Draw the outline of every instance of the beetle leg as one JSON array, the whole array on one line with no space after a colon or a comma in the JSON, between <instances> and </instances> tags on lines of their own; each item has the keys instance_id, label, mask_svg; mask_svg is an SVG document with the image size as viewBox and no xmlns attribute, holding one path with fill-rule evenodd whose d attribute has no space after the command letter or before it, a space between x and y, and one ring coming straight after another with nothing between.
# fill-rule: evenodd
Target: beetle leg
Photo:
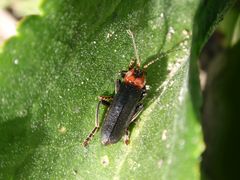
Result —
<instances>
[{"instance_id":1,"label":"beetle leg","mask_svg":"<svg viewBox=\"0 0 240 180\"><path fill-rule=\"evenodd\" d=\"M123 70L119 72L119 74L123 79L128 71L124 70Z\"/></svg>"},{"instance_id":2,"label":"beetle leg","mask_svg":"<svg viewBox=\"0 0 240 180\"><path fill-rule=\"evenodd\" d=\"M143 90L140 101L141 103L142 101L146 96L147 94L147 90L148 90L146 87L146 86L141 90Z\"/></svg>"},{"instance_id":3,"label":"beetle leg","mask_svg":"<svg viewBox=\"0 0 240 180\"><path fill-rule=\"evenodd\" d=\"M142 93L142 96L140 101L141 101L147 96L147 92L146 91Z\"/></svg>"},{"instance_id":4,"label":"beetle leg","mask_svg":"<svg viewBox=\"0 0 240 180\"><path fill-rule=\"evenodd\" d=\"M111 101L113 98L112 96L99 96L99 98L98 96L99 100L103 105L108 106L109 106Z\"/></svg>"},{"instance_id":5,"label":"beetle leg","mask_svg":"<svg viewBox=\"0 0 240 180\"><path fill-rule=\"evenodd\" d=\"M98 115L100 104L102 103L101 99L98 103L96 113L95 126L91 132L85 140L84 139L83 146L86 147L87 146L94 136L97 131L98 131L99 127L99 122Z\"/></svg>"},{"instance_id":6,"label":"beetle leg","mask_svg":"<svg viewBox=\"0 0 240 180\"><path fill-rule=\"evenodd\" d=\"M125 130L124 142L127 146L130 142L130 137L129 134L130 136L130 132L127 127Z\"/></svg>"},{"instance_id":7,"label":"beetle leg","mask_svg":"<svg viewBox=\"0 0 240 180\"><path fill-rule=\"evenodd\" d=\"M100 104L102 104L108 106L110 105L110 101L111 101L113 97L111 96L99 96L99 101L97 105L96 112L95 122L95 126L91 132L89 133L88 137L84 140L83 145L85 147L87 146L94 136L99 129L100 128L99 123L99 112Z\"/></svg>"},{"instance_id":8,"label":"beetle leg","mask_svg":"<svg viewBox=\"0 0 240 180\"><path fill-rule=\"evenodd\" d=\"M137 118L142 111L143 109L143 104L139 104L136 109L135 113L132 118L129 124L129 125L135 121L136 121ZM127 146L130 142L130 132L127 127L125 130L124 142Z\"/></svg>"},{"instance_id":9,"label":"beetle leg","mask_svg":"<svg viewBox=\"0 0 240 180\"><path fill-rule=\"evenodd\" d=\"M143 111L143 106L144 108L143 104L139 104L136 108L135 114L133 116L130 122L130 124L134 122L142 111Z\"/></svg>"}]
</instances>

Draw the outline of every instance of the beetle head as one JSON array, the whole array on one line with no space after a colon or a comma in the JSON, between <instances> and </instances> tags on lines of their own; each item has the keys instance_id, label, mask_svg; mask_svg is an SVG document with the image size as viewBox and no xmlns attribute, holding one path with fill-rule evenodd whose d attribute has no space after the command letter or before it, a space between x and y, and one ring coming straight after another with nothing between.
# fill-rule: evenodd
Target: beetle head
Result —
<instances>
[{"instance_id":1,"label":"beetle head","mask_svg":"<svg viewBox=\"0 0 240 180\"><path fill-rule=\"evenodd\" d=\"M145 73L142 69L138 68L133 68L131 69L126 73L124 77L124 81L126 84L130 84L140 89L142 89L145 85Z\"/></svg>"}]
</instances>

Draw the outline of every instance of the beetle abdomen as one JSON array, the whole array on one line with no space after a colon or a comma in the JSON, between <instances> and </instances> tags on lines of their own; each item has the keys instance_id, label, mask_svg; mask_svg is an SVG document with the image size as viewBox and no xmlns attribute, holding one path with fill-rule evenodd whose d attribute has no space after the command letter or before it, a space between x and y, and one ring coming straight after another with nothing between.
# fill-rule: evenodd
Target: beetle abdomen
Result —
<instances>
[{"instance_id":1,"label":"beetle abdomen","mask_svg":"<svg viewBox=\"0 0 240 180\"><path fill-rule=\"evenodd\" d=\"M129 125L134 114L139 101L141 99L142 95L142 90L131 85L126 84L121 82L119 90L116 95L115 95L111 104L107 112L101 132L101 139L103 144L105 145L115 143L119 141L123 135L125 130L128 126Z\"/></svg>"}]
</instances>

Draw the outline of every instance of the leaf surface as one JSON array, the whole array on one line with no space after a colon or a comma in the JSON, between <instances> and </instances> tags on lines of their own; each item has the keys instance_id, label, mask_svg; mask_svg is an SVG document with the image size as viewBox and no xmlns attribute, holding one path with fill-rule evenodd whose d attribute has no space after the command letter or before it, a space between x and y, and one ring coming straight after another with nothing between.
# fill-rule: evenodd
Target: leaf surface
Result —
<instances>
[{"instance_id":1,"label":"leaf surface","mask_svg":"<svg viewBox=\"0 0 240 180\"><path fill-rule=\"evenodd\" d=\"M88 179L149 179L197 179L199 175L199 157L202 149L200 127L193 109L188 88L188 79L189 57L193 18L199 1L177 1L154 0L148 1L142 0L130 2L124 1L75 1L71 0L63 1L51 0L42 4L42 16L31 16L24 19L19 26L18 35L6 42L0 55L0 157L1 161L0 170L0 177L6 179L12 178L17 179ZM131 142L129 146L125 146L122 142L106 147L101 145L99 132L94 138L88 148L83 148L81 144L93 127L97 100L97 96L113 94L114 84L118 72L127 68L130 60L134 55L131 39L125 31L130 28L135 34L138 48L143 65L158 57L164 52L174 47L181 49L169 54L153 65L149 66L147 73L147 84L151 85L147 97L144 101L145 108L138 121L131 128ZM104 107L101 111L102 120L104 116Z\"/></svg>"}]
</instances>

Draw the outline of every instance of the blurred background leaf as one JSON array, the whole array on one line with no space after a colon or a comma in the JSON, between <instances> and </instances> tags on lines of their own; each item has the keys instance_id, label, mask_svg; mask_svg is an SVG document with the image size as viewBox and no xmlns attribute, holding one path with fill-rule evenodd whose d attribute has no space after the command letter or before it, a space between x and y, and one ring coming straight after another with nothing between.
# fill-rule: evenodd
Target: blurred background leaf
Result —
<instances>
[{"instance_id":1,"label":"blurred background leaf","mask_svg":"<svg viewBox=\"0 0 240 180\"><path fill-rule=\"evenodd\" d=\"M40 2L40 0L1 0L0 4L0 8L3 9L7 8L14 13L17 17L21 17L32 14L39 14L40 12L38 6Z\"/></svg>"},{"instance_id":2,"label":"blurred background leaf","mask_svg":"<svg viewBox=\"0 0 240 180\"><path fill-rule=\"evenodd\" d=\"M236 143L240 137L238 128L239 126L239 82L239 78L238 74L240 67L239 61L240 55L240 28L240 7L238 2L225 15L223 20L216 29L205 46L200 58L200 63L202 71L202 74L206 74L207 78L205 83L203 83L203 96L202 123L204 135L204 139L206 143L206 149L203 155L202 165L203 175L204 179L237 179L239 176L238 169L238 165L240 158L238 154L239 150L238 146Z\"/></svg>"}]
</instances>

